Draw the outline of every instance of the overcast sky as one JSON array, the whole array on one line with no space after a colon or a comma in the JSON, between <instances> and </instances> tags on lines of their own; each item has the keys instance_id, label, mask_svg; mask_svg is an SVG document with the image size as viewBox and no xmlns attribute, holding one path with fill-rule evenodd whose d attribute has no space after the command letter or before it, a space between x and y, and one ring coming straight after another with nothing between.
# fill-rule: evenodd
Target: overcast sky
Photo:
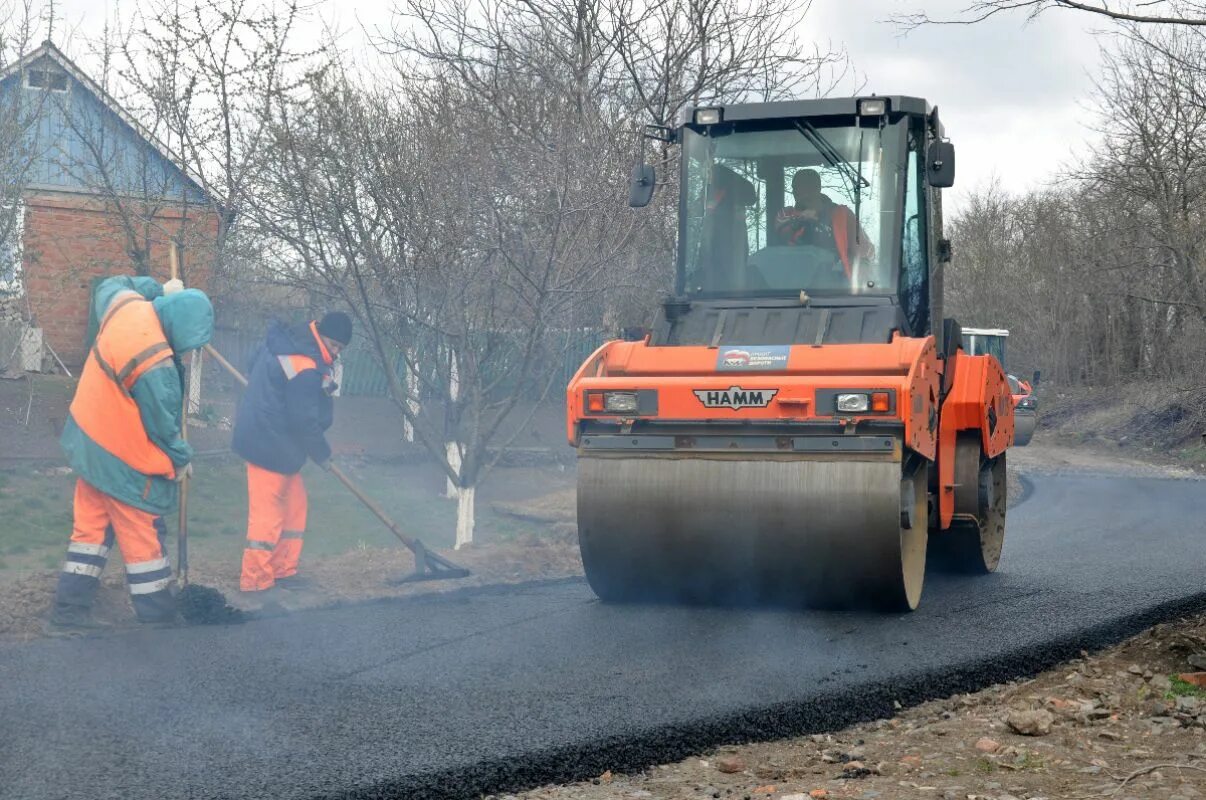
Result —
<instances>
[{"instance_id":1,"label":"overcast sky","mask_svg":"<svg viewBox=\"0 0 1206 800\"><path fill-rule=\"evenodd\" d=\"M1092 30L1103 26L1100 20L1068 12L1049 13L1027 25L1023 15L1006 15L972 26L927 26L905 34L887 19L922 7L933 18L956 16L971 0L815 0L810 20L814 36L826 35L845 45L856 68L864 75L866 92L919 95L939 106L946 130L957 149L957 184L953 199L957 206L959 195L997 176L1009 189L1020 190L1041 184L1087 146L1091 135L1084 127L1091 116L1086 112L1099 62L1099 46L1106 39Z\"/></svg>"},{"instance_id":2,"label":"overcast sky","mask_svg":"<svg viewBox=\"0 0 1206 800\"><path fill-rule=\"evenodd\" d=\"M960 195L996 176L1010 189L1020 190L1041 184L1085 147L1091 133L1083 125L1102 38L1092 31L1103 26L1100 20L1068 12L1048 13L1029 25L1021 14L1007 15L972 26L928 26L905 34L888 20L893 16L924 8L932 17L954 16L971 0L813 0L806 33L817 40L846 48L869 93L919 95L939 106L949 136L958 148L958 183L950 204L958 208ZM319 0L318 13L348 32L346 44L364 46L358 25L388 26L390 0ZM67 28L83 36L98 35L113 0L59 0L58 8ZM322 26L316 22L309 25L309 35L318 36Z\"/></svg>"}]
</instances>

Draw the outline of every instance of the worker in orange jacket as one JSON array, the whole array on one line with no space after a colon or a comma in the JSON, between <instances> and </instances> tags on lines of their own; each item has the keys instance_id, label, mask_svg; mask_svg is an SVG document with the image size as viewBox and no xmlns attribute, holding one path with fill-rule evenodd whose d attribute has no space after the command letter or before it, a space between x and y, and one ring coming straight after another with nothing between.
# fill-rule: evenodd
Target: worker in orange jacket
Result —
<instances>
[{"instance_id":1,"label":"worker in orange jacket","mask_svg":"<svg viewBox=\"0 0 1206 800\"><path fill-rule=\"evenodd\" d=\"M308 459L326 469L332 452L324 434L333 422L333 363L352 336L352 319L343 312L330 312L320 320L292 327L274 322L251 365L248 384L237 409L233 437L233 450L247 461L249 504L247 540L243 556L240 589L267 603L279 603L283 598L279 588L301 588L307 581L297 574L307 516L307 497L300 471Z\"/></svg>"},{"instance_id":2,"label":"worker in orange jacket","mask_svg":"<svg viewBox=\"0 0 1206 800\"><path fill-rule=\"evenodd\" d=\"M191 470L192 450L182 436L183 354L208 344L213 332L213 309L205 293L192 289L166 294L152 278L117 276L101 282L92 301L100 327L84 367L60 441L77 476L74 498L74 525L49 624L51 634L98 627L89 614L109 552L115 543L121 550L134 611L140 623L172 623L177 615L171 571L166 552L164 516L177 502L178 484Z\"/></svg>"},{"instance_id":3,"label":"worker in orange jacket","mask_svg":"<svg viewBox=\"0 0 1206 800\"><path fill-rule=\"evenodd\" d=\"M783 244L791 246L809 245L834 251L847 278L852 276L854 259L874 258L874 247L851 209L832 200L822 192L821 178L815 170L799 168L792 177L792 191L795 204L782 210L776 217L775 230Z\"/></svg>"}]
</instances>

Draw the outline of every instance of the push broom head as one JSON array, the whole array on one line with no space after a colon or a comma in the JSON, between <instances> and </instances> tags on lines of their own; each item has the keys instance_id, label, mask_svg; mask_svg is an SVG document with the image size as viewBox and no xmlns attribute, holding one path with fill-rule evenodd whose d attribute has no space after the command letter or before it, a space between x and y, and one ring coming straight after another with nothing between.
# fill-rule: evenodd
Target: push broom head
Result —
<instances>
[{"instance_id":1,"label":"push broom head","mask_svg":"<svg viewBox=\"0 0 1206 800\"><path fill-rule=\"evenodd\" d=\"M238 624L244 622L249 618L247 613L228 604L224 595L216 589L190 583L177 594L177 603L180 614L189 625L219 625Z\"/></svg>"}]
</instances>

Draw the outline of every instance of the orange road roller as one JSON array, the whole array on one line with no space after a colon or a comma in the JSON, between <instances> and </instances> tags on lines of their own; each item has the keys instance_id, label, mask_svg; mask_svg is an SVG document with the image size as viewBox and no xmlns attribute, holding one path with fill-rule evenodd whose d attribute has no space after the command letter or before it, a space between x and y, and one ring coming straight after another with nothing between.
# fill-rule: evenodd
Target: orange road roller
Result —
<instances>
[{"instance_id":1,"label":"orange road roller","mask_svg":"<svg viewBox=\"0 0 1206 800\"><path fill-rule=\"evenodd\" d=\"M691 108L678 127L649 129L646 135L677 146L680 162L676 286L643 336L605 343L584 362L567 387L568 437L578 456L578 525L582 559L590 587L604 601L747 602L911 610L919 604L927 566L970 573L992 573L1000 560L1007 512L1006 452L1014 437L1013 405L1005 373L995 356L966 354L958 322L943 316L943 265L950 260L950 243L943 239L940 190L954 184L954 147L945 137L936 108L913 96L870 96ZM658 180L653 167L641 163L633 171L630 206L648 206Z\"/></svg>"}]
</instances>

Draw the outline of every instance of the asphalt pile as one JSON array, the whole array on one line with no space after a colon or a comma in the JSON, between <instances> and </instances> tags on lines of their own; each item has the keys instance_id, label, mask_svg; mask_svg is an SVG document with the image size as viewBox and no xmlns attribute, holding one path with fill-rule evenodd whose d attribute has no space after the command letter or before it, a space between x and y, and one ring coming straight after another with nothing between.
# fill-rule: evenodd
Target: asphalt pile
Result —
<instances>
[{"instance_id":1,"label":"asphalt pile","mask_svg":"<svg viewBox=\"0 0 1206 800\"><path fill-rule=\"evenodd\" d=\"M228 604L224 595L216 589L195 584L189 584L181 590L177 597L178 608L184 620L191 625L220 625L239 624L248 620L247 613Z\"/></svg>"}]
</instances>

